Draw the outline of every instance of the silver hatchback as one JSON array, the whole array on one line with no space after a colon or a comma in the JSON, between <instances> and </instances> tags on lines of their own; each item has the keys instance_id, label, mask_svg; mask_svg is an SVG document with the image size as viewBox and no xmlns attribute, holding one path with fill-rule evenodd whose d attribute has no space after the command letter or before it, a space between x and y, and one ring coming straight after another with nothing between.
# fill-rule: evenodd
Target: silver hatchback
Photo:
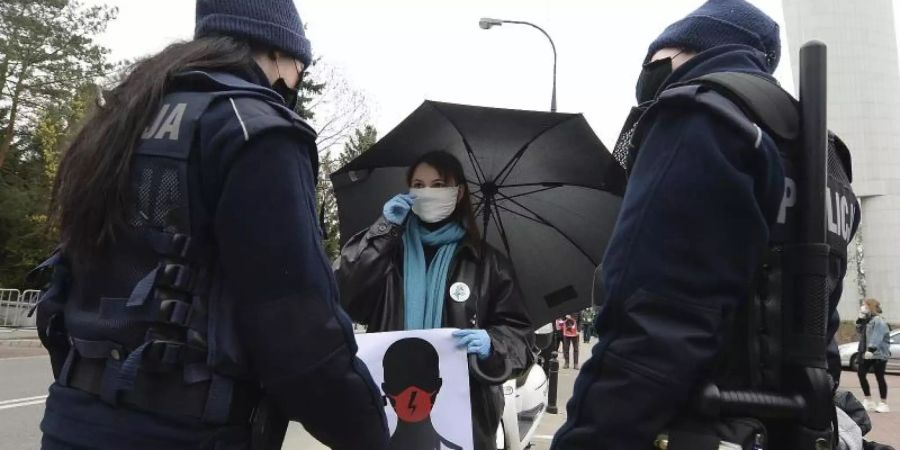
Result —
<instances>
[{"instance_id":1,"label":"silver hatchback","mask_svg":"<svg viewBox=\"0 0 900 450\"><path fill-rule=\"evenodd\" d=\"M862 357L858 351L859 342L855 341L850 343L844 344L839 347L840 354L843 367L855 371ZM900 329L890 331L890 343L891 357L888 361L887 370L892 371L900 372Z\"/></svg>"}]
</instances>

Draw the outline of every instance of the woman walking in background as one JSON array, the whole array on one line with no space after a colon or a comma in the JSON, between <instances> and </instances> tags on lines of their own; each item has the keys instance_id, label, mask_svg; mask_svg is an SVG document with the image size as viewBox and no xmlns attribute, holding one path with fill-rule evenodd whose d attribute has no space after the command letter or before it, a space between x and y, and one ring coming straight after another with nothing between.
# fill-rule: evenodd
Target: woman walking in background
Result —
<instances>
[{"instance_id":1,"label":"woman walking in background","mask_svg":"<svg viewBox=\"0 0 900 450\"><path fill-rule=\"evenodd\" d=\"M886 402L887 396L887 384L885 378L886 364L891 355L890 348L889 326L881 316L882 310L879 302L875 299L870 298L865 300L861 308L861 314L856 323L861 336L860 345L860 352L864 352L862 361L859 362L858 374L861 386L865 397L862 403L867 410L882 413L891 412ZM877 404L871 400L871 392L867 377L869 371L874 372L879 388L880 400Z\"/></svg>"}]
</instances>

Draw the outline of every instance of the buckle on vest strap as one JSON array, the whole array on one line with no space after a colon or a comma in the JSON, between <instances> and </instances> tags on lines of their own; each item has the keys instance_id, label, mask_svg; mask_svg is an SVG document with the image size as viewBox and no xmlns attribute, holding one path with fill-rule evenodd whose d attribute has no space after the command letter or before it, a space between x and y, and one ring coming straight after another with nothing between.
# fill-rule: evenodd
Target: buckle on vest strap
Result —
<instances>
[{"instance_id":1,"label":"buckle on vest strap","mask_svg":"<svg viewBox=\"0 0 900 450\"><path fill-rule=\"evenodd\" d=\"M183 343L172 341L156 340L151 342L146 350L146 356L154 361L155 361L168 365L173 365L177 363L181 360L182 352L184 345Z\"/></svg>"},{"instance_id":2,"label":"buckle on vest strap","mask_svg":"<svg viewBox=\"0 0 900 450\"><path fill-rule=\"evenodd\" d=\"M145 231L147 240L155 252L160 255L172 258L190 261L192 257L196 256L197 239L185 234L151 230Z\"/></svg>"},{"instance_id":3,"label":"buckle on vest strap","mask_svg":"<svg viewBox=\"0 0 900 450\"><path fill-rule=\"evenodd\" d=\"M160 304L160 320L165 323L172 324L183 327L189 326L193 315L193 309L191 304L183 301L172 299L162 300Z\"/></svg>"},{"instance_id":4,"label":"buckle on vest strap","mask_svg":"<svg viewBox=\"0 0 900 450\"><path fill-rule=\"evenodd\" d=\"M163 267L158 281L162 285L179 291L188 292L191 290L193 279L193 272L188 266L179 264L168 264Z\"/></svg>"},{"instance_id":5,"label":"buckle on vest strap","mask_svg":"<svg viewBox=\"0 0 900 450\"><path fill-rule=\"evenodd\" d=\"M189 259L192 251L192 244L193 240L190 236L183 234L174 234L172 237L172 251L174 255L182 259Z\"/></svg>"}]
</instances>

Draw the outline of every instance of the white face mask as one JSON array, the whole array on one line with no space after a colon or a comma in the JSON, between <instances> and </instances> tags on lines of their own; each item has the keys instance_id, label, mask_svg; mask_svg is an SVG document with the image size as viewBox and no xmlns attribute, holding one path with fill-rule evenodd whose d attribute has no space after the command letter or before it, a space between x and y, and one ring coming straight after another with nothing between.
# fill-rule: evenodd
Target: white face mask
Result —
<instances>
[{"instance_id":1,"label":"white face mask","mask_svg":"<svg viewBox=\"0 0 900 450\"><path fill-rule=\"evenodd\" d=\"M436 188L418 188L410 189L410 194L415 197L412 210L423 222L430 223L436 223L444 220L449 217L455 211L459 192L459 186L454 187Z\"/></svg>"}]
</instances>

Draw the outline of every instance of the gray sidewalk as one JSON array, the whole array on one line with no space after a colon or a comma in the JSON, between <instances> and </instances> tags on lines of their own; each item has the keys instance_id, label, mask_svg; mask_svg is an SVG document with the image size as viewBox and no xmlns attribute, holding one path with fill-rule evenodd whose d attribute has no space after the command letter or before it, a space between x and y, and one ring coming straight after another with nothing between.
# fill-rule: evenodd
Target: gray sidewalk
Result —
<instances>
[{"instance_id":1,"label":"gray sidewalk","mask_svg":"<svg viewBox=\"0 0 900 450\"><path fill-rule=\"evenodd\" d=\"M8 328L0 327L0 346L9 347L39 347L41 346L36 329L32 328Z\"/></svg>"},{"instance_id":2,"label":"gray sidewalk","mask_svg":"<svg viewBox=\"0 0 900 450\"><path fill-rule=\"evenodd\" d=\"M900 375L888 375L887 380L890 392L888 402L893 412L885 414L870 413L873 424L873 430L866 438L900 449L900 429L897 425L900 417ZM531 450L549 450L553 434L562 426L566 419L565 405L571 397L577 371L570 369L560 369L559 374L558 404L559 413L555 415L546 414L543 419L535 436ZM292 422L283 447L284 450L304 449L317 450L327 450L327 448L310 437L299 424ZM862 394L857 376L854 372L845 371L842 375L841 382L842 388L851 391L860 398ZM580 348L581 363L590 355L590 351L596 339L589 344L582 344ZM877 389L874 378L870 375L870 383L877 394ZM560 364L562 368L563 359L560 354Z\"/></svg>"},{"instance_id":3,"label":"gray sidewalk","mask_svg":"<svg viewBox=\"0 0 900 450\"><path fill-rule=\"evenodd\" d=\"M575 379L578 372L572 369L562 369L563 359L560 353L560 365L558 395L558 404L559 413L554 415L545 414L540 424L533 440L533 445L529 450L548 450L553 436L566 420L565 405L571 397ZM306 433L302 426L295 422L291 422L282 450L326 450L328 449ZM584 361L590 354L592 344L596 343L596 338L589 344L581 343L580 352L580 362Z\"/></svg>"}]
</instances>

